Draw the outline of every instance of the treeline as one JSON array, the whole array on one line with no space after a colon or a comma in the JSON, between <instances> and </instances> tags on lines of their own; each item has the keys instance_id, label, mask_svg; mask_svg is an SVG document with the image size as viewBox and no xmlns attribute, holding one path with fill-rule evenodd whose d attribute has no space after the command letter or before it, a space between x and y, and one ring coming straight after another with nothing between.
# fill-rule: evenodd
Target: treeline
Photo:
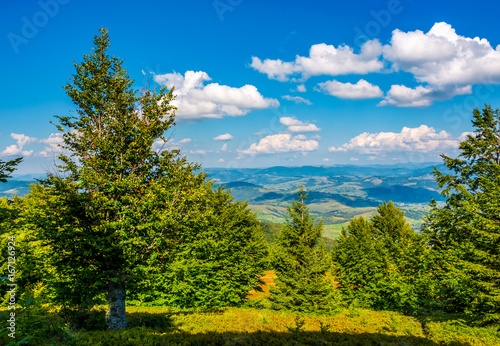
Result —
<instances>
[{"instance_id":1,"label":"treeline","mask_svg":"<svg viewBox=\"0 0 500 346\"><path fill-rule=\"evenodd\" d=\"M190 163L176 150L163 150L165 132L174 126L173 88L137 93L120 60L107 54L109 40L107 30L101 29L92 54L85 55L65 89L76 106L76 117L59 116L57 126L64 140L58 173L39 181L24 198L0 199L0 210L2 290L9 301L8 285L16 283L15 302L25 307L36 301L56 306L74 327L88 327L90 310L94 305L107 304L106 325L111 331L127 327L126 302L151 303L180 308L204 309L249 304L246 297L252 289L258 289L263 271L271 267L278 277L269 300L251 304L296 311L331 313L348 306L401 311L407 314L426 314L438 312L467 312L483 323L499 322L500 313L500 238L499 212L500 183L499 112L488 107L474 111L474 134L461 143L459 159L442 156L451 174L434 173L446 202L440 208L434 201L422 233L416 233L406 222L401 211L390 202L379 206L377 214L370 219L354 218L334 244L327 244L321 239L322 224L309 215L306 190L299 189L298 197L288 208L289 216L271 247L266 245L261 225L246 203L234 201L227 190L216 188L197 164ZM0 162L0 181L5 181L18 162ZM10 276L9 258L15 258L15 273Z\"/></svg>"}]
</instances>

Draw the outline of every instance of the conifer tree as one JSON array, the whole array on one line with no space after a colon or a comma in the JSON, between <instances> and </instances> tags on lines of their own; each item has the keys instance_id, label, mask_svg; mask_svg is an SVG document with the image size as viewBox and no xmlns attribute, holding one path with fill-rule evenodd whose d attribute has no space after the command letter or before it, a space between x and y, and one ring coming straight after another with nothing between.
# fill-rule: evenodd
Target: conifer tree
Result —
<instances>
[{"instance_id":1,"label":"conifer tree","mask_svg":"<svg viewBox=\"0 0 500 346\"><path fill-rule=\"evenodd\" d=\"M364 306L377 309L393 309L409 313L416 310L418 297L416 282L421 274L419 267L422 263L415 263L411 257L425 249L424 241L418 237L404 218L404 213L390 201L379 206L375 215L369 221L363 217L355 218L349 223L346 229L342 229L338 244L333 255L336 272L336 278L339 282L343 295L348 302L356 299Z\"/></svg>"},{"instance_id":2,"label":"conifer tree","mask_svg":"<svg viewBox=\"0 0 500 346\"><path fill-rule=\"evenodd\" d=\"M5 162L1 160L0 161L0 182L5 183L6 183L8 178L12 178L9 174L13 172L18 164L22 161L23 158L19 158Z\"/></svg>"},{"instance_id":3,"label":"conifer tree","mask_svg":"<svg viewBox=\"0 0 500 346\"><path fill-rule=\"evenodd\" d=\"M274 307L300 311L315 312L331 310L336 304L334 288L331 279L326 277L331 267L331 261L321 242L322 221L315 223L315 218L310 216L309 209L304 202L307 195L301 185L298 192L299 200L294 200L291 205L287 207L288 215L286 223L282 228L273 250L271 262L277 278L276 283L276 288L272 288L270 299Z\"/></svg>"},{"instance_id":4,"label":"conifer tree","mask_svg":"<svg viewBox=\"0 0 500 346\"><path fill-rule=\"evenodd\" d=\"M86 299L105 289L108 301L107 324L110 330L126 328L125 304L127 283L136 275L153 251L160 251L164 245L161 232L155 232L154 227L144 227L152 210L144 211L145 196L154 186L167 179L173 167L186 167L183 173L187 174L194 168L177 159L177 152L157 152L152 148L155 141L165 141L164 134L174 123L174 107L169 103L173 99L172 88L168 93L164 87L157 94L148 90L138 97L136 91L131 88L133 83L122 66L122 61L108 54L109 38L107 29L100 29L100 35L95 36L93 54L84 55L83 63L74 63L76 72L64 88L76 107L76 116L57 116L59 123L57 127L63 134L65 152L60 155L59 176L50 175L46 182L51 188L44 202L50 201L59 219L50 221L45 217L41 217L41 236L46 239L54 253L54 261L59 277L56 293L61 303L85 304ZM35 214L43 215L44 211L40 209Z\"/></svg>"},{"instance_id":5,"label":"conifer tree","mask_svg":"<svg viewBox=\"0 0 500 346\"><path fill-rule=\"evenodd\" d=\"M425 228L430 237L430 243L437 254L441 254L442 262L447 268L448 278L453 277L454 286L447 294L455 297L456 304L475 314L483 321L500 321L500 153L500 111L492 109L488 104L482 110L474 109L472 123L475 131L459 145L460 154L456 159L441 154L449 173L443 173L435 168L434 174L439 187L443 189L441 193L446 199L445 205L441 207L434 202L431 203L432 209Z\"/></svg>"},{"instance_id":6,"label":"conifer tree","mask_svg":"<svg viewBox=\"0 0 500 346\"><path fill-rule=\"evenodd\" d=\"M127 324L125 305L127 294L141 300L150 290L152 299L169 293L167 302L182 306L179 302L194 301L191 306L206 307L240 304L251 289L258 286L264 255L255 218L244 203L234 203L226 191L213 189L213 184L199 165L190 163L176 150L159 150L167 141L164 133L174 125L173 89L145 90L138 96L120 60L107 54L109 39L107 30L102 28L94 40L94 53L84 56L83 63L75 64L76 72L64 88L76 107L76 116L58 116L58 128L64 135L58 175L49 175L43 186L32 189L25 213L26 222L36 228L39 238L50 251L50 265L56 275L46 278L52 300L68 309L87 308L95 303L95 298L105 293L108 304L106 320L109 330L124 329ZM211 295L206 291L219 289L221 294ZM179 279L173 289L169 278ZM189 293L198 289L200 294L195 297Z\"/></svg>"}]
</instances>

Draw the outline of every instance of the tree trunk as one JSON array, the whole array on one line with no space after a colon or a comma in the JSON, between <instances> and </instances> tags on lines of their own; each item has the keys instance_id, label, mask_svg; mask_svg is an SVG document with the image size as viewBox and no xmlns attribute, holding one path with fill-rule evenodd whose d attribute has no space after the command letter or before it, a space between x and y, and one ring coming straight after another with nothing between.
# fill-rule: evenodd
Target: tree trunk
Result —
<instances>
[{"instance_id":1,"label":"tree trunk","mask_svg":"<svg viewBox=\"0 0 500 346\"><path fill-rule=\"evenodd\" d=\"M126 295L125 286L123 282L119 282L117 283L110 280L108 287L108 310L106 316L106 321L108 330L116 330L125 329L127 325L125 306Z\"/></svg>"}]
</instances>

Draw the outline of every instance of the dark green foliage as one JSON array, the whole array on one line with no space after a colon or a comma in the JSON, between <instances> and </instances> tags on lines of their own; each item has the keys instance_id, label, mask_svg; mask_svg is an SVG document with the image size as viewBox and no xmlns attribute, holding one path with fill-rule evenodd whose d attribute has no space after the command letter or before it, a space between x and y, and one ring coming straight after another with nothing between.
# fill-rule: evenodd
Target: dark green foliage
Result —
<instances>
[{"instance_id":1,"label":"dark green foliage","mask_svg":"<svg viewBox=\"0 0 500 346\"><path fill-rule=\"evenodd\" d=\"M10 174L14 171L17 165L21 162L23 158L18 158L13 160L5 162L1 160L0 161L0 182L5 183L6 183L8 178L11 178Z\"/></svg>"},{"instance_id":2,"label":"dark green foliage","mask_svg":"<svg viewBox=\"0 0 500 346\"><path fill-rule=\"evenodd\" d=\"M70 155L61 154L60 176L50 175L43 185L32 188L24 213L26 223L35 229L43 248L51 251L47 265L54 271L46 280L52 301L63 306L68 311L82 311L107 298L109 309L106 317L109 329L122 329L126 326L125 307L126 292L140 300L162 296L165 302L173 305L202 307L240 304L249 291L258 284L265 255L255 218L244 203L233 203L228 193L220 189L214 190L199 165L188 163L176 150L168 151L155 149L168 141L163 134L174 124L173 89L162 88L159 92L146 90L139 97L131 87L133 82L122 67L122 61L108 55L109 41L107 30L102 29L94 41L95 47L92 55L85 55L82 63L75 64L76 72L64 88L75 104L77 117L60 116L58 129L63 132L64 147Z\"/></svg>"},{"instance_id":3,"label":"dark green foliage","mask_svg":"<svg viewBox=\"0 0 500 346\"><path fill-rule=\"evenodd\" d=\"M195 188L192 192L198 202L192 204L187 208L181 208L180 212L171 211L179 220L176 226L180 237L165 256L169 258L165 266L150 284L152 289L143 289L137 292L137 298L143 301L158 300L167 305L183 308L213 308L225 306L235 306L243 304L250 290L258 286L267 256L267 248L264 244L259 223L244 202L234 202L228 191L218 188L214 190L209 183Z\"/></svg>"},{"instance_id":4,"label":"dark green foliage","mask_svg":"<svg viewBox=\"0 0 500 346\"><path fill-rule=\"evenodd\" d=\"M341 291L348 302L358 301L363 306L379 309L397 310L407 313L414 312L421 307L420 296L418 289L420 280L427 275L425 271L428 258L424 240L414 232L404 218L403 212L396 207L392 202L378 206L378 213L369 220L362 217L354 218L342 232L333 256L336 270L336 278L339 282Z\"/></svg>"},{"instance_id":5,"label":"dark green foliage","mask_svg":"<svg viewBox=\"0 0 500 346\"><path fill-rule=\"evenodd\" d=\"M432 209L425 226L425 232L429 234L431 244L440 262L447 267L442 279L443 289L447 287L446 298L451 300L458 309L473 312L483 321L500 322L500 168L500 112L486 105L482 112L475 108L473 116L474 133L459 145L460 154L456 159L442 155L446 167L451 173L445 174L436 169L434 175L446 200L444 207L438 207L436 203L431 203Z\"/></svg>"},{"instance_id":6,"label":"dark green foliage","mask_svg":"<svg viewBox=\"0 0 500 346\"><path fill-rule=\"evenodd\" d=\"M330 311L334 309L337 303L334 296L334 290L331 278L326 277L332 265L321 241L322 222L315 223L314 217L310 217L309 210L303 202L307 197L301 185L298 193L300 201L295 200L287 209L289 214L286 223L282 228L274 247L271 259L273 268L276 275L276 288L272 287L270 299L274 307L292 310L311 312Z\"/></svg>"}]
</instances>

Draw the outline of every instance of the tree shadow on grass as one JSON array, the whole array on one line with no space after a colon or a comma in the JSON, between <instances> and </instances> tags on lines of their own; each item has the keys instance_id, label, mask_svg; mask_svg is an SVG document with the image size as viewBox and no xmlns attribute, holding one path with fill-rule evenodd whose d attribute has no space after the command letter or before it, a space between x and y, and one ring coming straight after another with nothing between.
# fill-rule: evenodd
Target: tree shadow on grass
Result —
<instances>
[{"instance_id":1,"label":"tree shadow on grass","mask_svg":"<svg viewBox=\"0 0 500 346\"><path fill-rule=\"evenodd\" d=\"M398 336L375 333L365 333L353 334L330 332L309 332L304 331L292 333L278 332L267 332L261 331L249 333L235 332L212 332L193 334L186 332L156 333L150 330L134 328L112 333L108 333L100 338L100 345L118 345L122 346L133 345L364 345L441 345L423 337L409 336ZM85 339L81 339L82 344L87 342L91 343L98 341L89 333ZM452 342L445 345L470 345L457 342Z\"/></svg>"}]
</instances>

